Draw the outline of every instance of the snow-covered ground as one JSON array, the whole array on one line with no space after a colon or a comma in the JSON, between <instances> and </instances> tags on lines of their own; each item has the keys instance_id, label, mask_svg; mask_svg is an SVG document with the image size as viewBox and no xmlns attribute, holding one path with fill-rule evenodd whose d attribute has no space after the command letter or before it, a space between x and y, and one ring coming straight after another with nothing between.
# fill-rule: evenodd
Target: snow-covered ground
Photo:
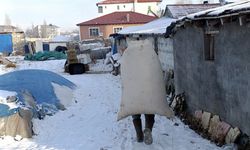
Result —
<instances>
[{"instance_id":1,"label":"snow-covered ground","mask_svg":"<svg viewBox=\"0 0 250 150\"><path fill-rule=\"evenodd\" d=\"M171 121L164 117L156 116L156 122L153 131L154 144L148 146L142 143L137 143L136 141L135 132L132 123L132 119L129 117L121 121L117 122L117 114L119 107L121 92L120 76L113 76L109 73L103 74L94 74L70 75L63 72L63 68L65 60L55 60L39 62L23 61L22 57L14 58L10 58L10 60L17 62L17 70L22 69L46 69L57 73L61 75L76 84L78 87L74 92L74 103L70 106L65 111L61 111L51 117L47 116L44 120L33 119L33 127L35 134L32 139L23 139L19 140L6 136L0 138L0 149L3 150L218 150L225 149L229 150L233 148L227 147L221 148L217 146L209 141L202 138L186 126L178 119ZM99 61L93 68L104 69L110 68L103 65L103 61ZM13 70L7 69L0 65L0 75ZM178 126L175 125L177 122Z\"/></svg>"}]
</instances>

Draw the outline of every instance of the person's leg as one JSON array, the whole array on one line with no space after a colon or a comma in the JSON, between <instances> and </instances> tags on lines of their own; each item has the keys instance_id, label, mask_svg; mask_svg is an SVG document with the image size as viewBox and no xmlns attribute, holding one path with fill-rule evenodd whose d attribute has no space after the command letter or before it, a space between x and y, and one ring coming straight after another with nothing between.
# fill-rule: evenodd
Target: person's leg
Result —
<instances>
[{"instance_id":1,"label":"person's leg","mask_svg":"<svg viewBox=\"0 0 250 150\"><path fill-rule=\"evenodd\" d=\"M145 128L147 128L151 130L151 132L155 121L154 119L155 115L153 114L145 114Z\"/></svg>"},{"instance_id":2,"label":"person's leg","mask_svg":"<svg viewBox=\"0 0 250 150\"><path fill-rule=\"evenodd\" d=\"M149 145L152 144L153 140L152 135L152 131L155 120L154 122L154 116L156 115L152 114L145 114L145 125L144 136L144 140L145 144Z\"/></svg>"},{"instance_id":3,"label":"person's leg","mask_svg":"<svg viewBox=\"0 0 250 150\"><path fill-rule=\"evenodd\" d=\"M134 127L135 127L137 138L137 142L143 142L144 136L143 138L142 124L141 119L141 115L139 114L137 115L132 115Z\"/></svg>"}]
</instances>

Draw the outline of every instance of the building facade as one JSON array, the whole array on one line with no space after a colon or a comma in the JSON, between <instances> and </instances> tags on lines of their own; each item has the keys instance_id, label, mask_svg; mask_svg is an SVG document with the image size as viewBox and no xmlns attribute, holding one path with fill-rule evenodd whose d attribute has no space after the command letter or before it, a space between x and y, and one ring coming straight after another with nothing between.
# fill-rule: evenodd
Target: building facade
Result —
<instances>
[{"instance_id":1,"label":"building facade","mask_svg":"<svg viewBox=\"0 0 250 150\"><path fill-rule=\"evenodd\" d=\"M55 25L50 24L48 25L37 25L34 29L35 34L37 38L43 38L52 39L56 36L60 35L60 29L59 27Z\"/></svg>"},{"instance_id":2,"label":"building facade","mask_svg":"<svg viewBox=\"0 0 250 150\"><path fill-rule=\"evenodd\" d=\"M96 4L98 8L98 12L99 16L105 15L108 14L115 12L130 11L140 13L142 14L154 16L154 14L157 14L159 10L159 7L158 7L161 2L161 0L105 0Z\"/></svg>"},{"instance_id":3,"label":"building facade","mask_svg":"<svg viewBox=\"0 0 250 150\"><path fill-rule=\"evenodd\" d=\"M110 34L118 33L121 30L126 27L133 26L142 25L149 22L157 18L155 17L146 15L133 12L113 12L115 13L108 14L91 20L77 24L78 27L79 25L80 31L80 39L82 40L87 39L104 38L108 38Z\"/></svg>"}]
</instances>

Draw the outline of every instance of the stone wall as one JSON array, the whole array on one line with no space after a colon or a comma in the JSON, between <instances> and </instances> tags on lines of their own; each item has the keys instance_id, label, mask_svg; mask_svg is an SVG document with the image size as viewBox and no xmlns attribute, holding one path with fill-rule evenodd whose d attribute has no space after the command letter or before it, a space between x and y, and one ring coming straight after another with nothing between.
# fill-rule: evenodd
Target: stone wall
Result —
<instances>
[{"instance_id":1,"label":"stone wall","mask_svg":"<svg viewBox=\"0 0 250 150\"><path fill-rule=\"evenodd\" d=\"M248 38L250 38L250 31L247 25L240 26L238 22L227 23L220 27L219 33L214 36L214 40L215 60L205 60L204 53L204 32L202 28L195 27L190 25L185 27L185 29L181 29L175 34L173 43L174 47L174 62L176 93L180 93L185 92L187 102L189 111L193 112L196 110L203 110L217 114L224 120L233 126L237 126L245 133L250 134L250 108L249 110L250 102L250 57L250 43Z\"/></svg>"}]
</instances>

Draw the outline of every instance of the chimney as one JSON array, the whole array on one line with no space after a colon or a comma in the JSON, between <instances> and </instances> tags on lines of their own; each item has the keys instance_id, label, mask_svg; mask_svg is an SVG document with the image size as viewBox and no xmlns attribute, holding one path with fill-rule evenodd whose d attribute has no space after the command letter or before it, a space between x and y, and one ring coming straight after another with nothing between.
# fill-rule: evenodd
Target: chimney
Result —
<instances>
[{"instance_id":1,"label":"chimney","mask_svg":"<svg viewBox=\"0 0 250 150\"><path fill-rule=\"evenodd\" d=\"M128 13L126 16L127 22L130 22L130 15Z\"/></svg>"}]
</instances>

